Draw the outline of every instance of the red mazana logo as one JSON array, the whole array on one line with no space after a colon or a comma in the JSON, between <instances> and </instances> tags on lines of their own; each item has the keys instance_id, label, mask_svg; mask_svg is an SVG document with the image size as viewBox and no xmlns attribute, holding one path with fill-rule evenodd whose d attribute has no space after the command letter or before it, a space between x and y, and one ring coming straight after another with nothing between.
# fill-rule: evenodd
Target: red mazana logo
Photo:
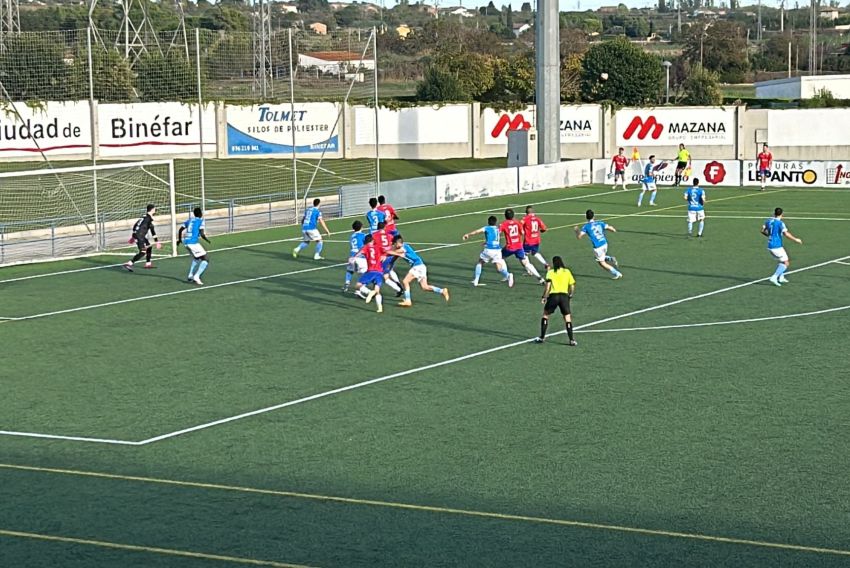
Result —
<instances>
[{"instance_id":1,"label":"red mazana logo","mask_svg":"<svg viewBox=\"0 0 850 568\"><path fill-rule=\"evenodd\" d=\"M513 116L513 118L508 114L501 115L491 133L492 138L497 138L504 133L507 135L507 130L526 130L530 128L531 124L525 120L524 116L520 113Z\"/></svg>"},{"instance_id":2,"label":"red mazana logo","mask_svg":"<svg viewBox=\"0 0 850 568\"><path fill-rule=\"evenodd\" d=\"M636 133L638 139L643 140L649 135L655 140L659 138L663 131L664 127L654 116L650 115L646 120L636 116L632 120L624 132L623 139L630 140Z\"/></svg>"}]
</instances>

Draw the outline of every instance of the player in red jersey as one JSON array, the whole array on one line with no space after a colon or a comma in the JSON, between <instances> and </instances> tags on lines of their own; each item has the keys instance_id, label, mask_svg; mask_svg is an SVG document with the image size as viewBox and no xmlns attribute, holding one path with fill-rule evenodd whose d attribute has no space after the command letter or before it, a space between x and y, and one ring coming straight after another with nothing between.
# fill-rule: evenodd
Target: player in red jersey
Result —
<instances>
[{"instance_id":1,"label":"player in red jersey","mask_svg":"<svg viewBox=\"0 0 850 568\"><path fill-rule=\"evenodd\" d=\"M394 208L390 204L386 203L386 198L382 194L377 198L379 203L377 210L385 214L386 231L392 238L399 234L396 226L396 222L399 218Z\"/></svg>"},{"instance_id":2,"label":"player in red jersey","mask_svg":"<svg viewBox=\"0 0 850 568\"><path fill-rule=\"evenodd\" d=\"M764 143L762 151L757 156L757 178L761 183L761 191L765 190L766 179L770 177L770 171L772 167L773 158L772 154L769 150L768 145Z\"/></svg>"},{"instance_id":3,"label":"player in red jersey","mask_svg":"<svg viewBox=\"0 0 850 568\"><path fill-rule=\"evenodd\" d=\"M394 270L395 256L387 256L387 252L392 249L392 239L389 235L384 220L377 224L378 229L372 233L374 244L383 259L382 272L385 278L386 283L395 291L398 298L403 294L400 280L397 274Z\"/></svg>"},{"instance_id":4,"label":"player in red jersey","mask_svg":"<svg viewBox=\"0 0 850 568\"><path fill-rule=\"evenodd\" d=\"M624 148L620 147L617 155L613 156L610 168L609 169L609 176L613 173L613 177L614 179L612 189L616 189L618 177L621 181L623 190L626 190L626 181L625 170L629 163L629 159L624 154Z\"/></svg>"},{"instance_id":5,"label":"player in red jersey","mask_svg":"<svg viewBox=\"0 0 850 568\"><path fill-rule=\"evenodd\" d=\"M500 232L504 234L506 243L502 251L502 256L505 262L509 256L516 256L520 261L528 274L537 278L540 283L544 285L545 281L541 276L535 267L531 264L526 256L523 246L523 225L514 219L516 213L511 209L506 209L504 214L506 220L502 222L499 228Z\"/></svg>"},{"instance_id":6,"label":"player in red jersey","mask_svg":"<svg viewBox=\"0 0 850 568\"><path fill-rule=\"evenodd\" d=\"M376 243L373 239L372 235L367 235L364 240L364 245L356 255L366 258L367 270L361 277L358 282L359 286L358 295L364 299L368 303L375 299L378 313L382 313L383 309L380 288L384 281L383 271L382 254ZM373 287L371 291L368 287L371 284Z\"/></svg>"},{"instance_id":7,"label":"player in red jersey","mask_svg":"<svg viewBox=\"0 0 850 568\"><path fill-rule=\"evenodd\" d=\"M536 259L548 270L549 264L539 251L539 247L541 242L541 234L547 230L545 223L535 214L533 206L526 206L526 213L521 222L523 229L524 240L523 245L524 252L529 256L533 256Z\"/></svg>"}]
</instances>

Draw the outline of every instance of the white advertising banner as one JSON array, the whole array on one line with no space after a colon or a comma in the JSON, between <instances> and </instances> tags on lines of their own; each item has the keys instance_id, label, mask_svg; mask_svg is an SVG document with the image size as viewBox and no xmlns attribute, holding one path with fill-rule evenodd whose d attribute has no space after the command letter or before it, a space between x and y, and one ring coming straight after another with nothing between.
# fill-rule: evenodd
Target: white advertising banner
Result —
<instances>
[{"instance_id":1,"label":"white advertising banner","mask_svg":"<svg viewBox=\"0 0 850 568\"><path fill-rule=\"evenodd\" d=\"M45 102L32 107L23 102L12 103L19 113L14 112L11 105L0 110L0 158L25 157L37 157L41 151L50 156L88 154L91 150L92 139L89 103L84 101L76 102Z\"/></svg>"},{"instance_id":2,"label":"white advertising banner","mask_svg":"<svg viewBox=\"0 0 850 568\"><path fill-rule=\"evenodd\" d=\"M676 146L681 143L690 146L732 146L735 142L735 110L716 107L705 108L651 109L621 109L615 114L616 134L616 145L630 147L664 146Z\"/></svg>"},{"instance_id":3,"label":"white advertising banner","mask_svg":"<svg viewBox=\"0 0 850 568\"><path fill-rule=\"evenodd\" d=\"M216 124L214 107L210 104L206 105L203 112L199 112L199 105L189 105L176 102L158 103L112 104L99 104L97 108L98 118L98 143L100 157L117 157L137 155L155 155L198 154L201 128L204 134L204 152L216 152Z\"/></svg>"},{"instance_id":4,"label":"white advertising banner","mask_svg":"<svg viewBox=\"0 0 850 568\"><path fill-rule=\"evenodd\" d=\"M802 109L768 110L768 143L773 146L839 146L850 145L850 109L834 109Z\"/></svg>"},{"instance_id":5,"label":"white advertising banner","mask_svg":"<svg viewBox=\"0 0 850 568\"><path fill-rule=\"evenodd\" d=\"M518 168L518 183L520 192L528 192L559 188L564 188L591 182L591 160L582 160L564 161L552 164L525 166Z\"/></svg>"},{"instance_id":6,"label":"white advertising banner","mask_svg":"<svg viewBox=\"0 0 850 568\"><path fill-rule=\"evenodd\" d=\"M502 169L436 176L436 200L437 204L447 203L517 193L517 178L518 172L517 168L506 168Z\"/></svg>"},{"instance_id":7,"label":"white advertising banner","mask_svg":"<svg viewBox=\"0 0 850 568\"><path fill-rule=\"evenodd\" d=\"M566 105L560 107L560 144L583 143L598 143L601 137L601 107L597 105ZM488 145L507 145L508 140L507 135L508 130L521 130L536 127L536 112L534 106L529 106L523 111L496 111L490 108L485 108L482 113L481 126L485 136L484 143Z\"/></svg>"},{"instance_id":8,"label":"white advertising banner","mask_svg":"<svg viewBox=\"0 0 850 568\"><path fill-rule=\"evenodd\" d=\"M684 175L679 185L686 186L691 184L694 177L700 180L700 185L704 187L721 186L740 186L741 176L741 162L737 160L693 160L690 175ZM594 183L613 183L613 177L609 177L611 160L593 160L593 177ZM666 162L667 166L655 172L656 182L658 186L672 186L675 182L675 172L676 164L672 162ZM631 184L638 185L643 178L641 164L633 160L626 169L627 185ZM644 166L648 163L643 161Z\"/></svg>"},{"instance_id":9,"label":"white advertising banner","mask_svg":"<svg viewBox=\"0 0 850 568\"><path fill-rule=\"evenodd\" d=\"M831 161L825 163L825 173L824 186L830 188L843 188L850 189L850 161L841 162Z\"/></svg>"},{"instance_id":10,"label":"white advertising banner","mask_svg":"<svg viewBox=\"0 0 850 568\"><path fill-rule=\"evenodd\" d=\"M380 108L378 112L379 130L379 141L381 145L425 144L468 144L470 140L470 105L447 105L439 107L416 107L396 109ZM375 109L367 107L354 107L355 145L375 145Z\"/></svg>"},{"instance_id":11,"label":"white advertising banner","mask_svg":"<svg viewBox=\"0 0 850 568\"><path fill-rule=\"evenodd\" d=\"M774 161L767 185L775 187L820 187L826 185L826 163L821 161ZM755 186L760 184L757 175L757 162L753 160L743 161L743 186Z\"/></svg>"},{"instance_id":12,"label":"white advertising banner","mask_svg":"<svg viewBox=\"0 0 850 568\"><path fill-rule=\"evenodd\" d=\"M293 130L295 134L294 151L300 154L329 154L334 155L340 153L340 139L339 132L342 126L340 115L340 105L336 103L297 103L293 108L288 104L269 104L249 106L238 106L226 105L225 112L227 127L227 156L236 156L275 154L291 154L293 150Z\"/></svg>"}]
</instances>

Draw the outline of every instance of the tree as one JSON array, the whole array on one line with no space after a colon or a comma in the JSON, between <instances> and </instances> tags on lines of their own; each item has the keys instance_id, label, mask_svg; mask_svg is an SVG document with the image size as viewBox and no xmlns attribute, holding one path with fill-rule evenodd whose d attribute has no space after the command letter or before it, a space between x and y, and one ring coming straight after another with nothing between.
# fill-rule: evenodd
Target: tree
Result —
<instances>
[{"instance_id":1,"label":"tree","mask_svg":"<svg viewBox=\"0 0 850 568\"><path fill-rule=\"evenodd\" d=\"M468 100L468 96L462 89L458 80L453 74L434 66L426 70L424 79L417 85L417 98L422 101L436 101L440 102L449 101L459 101Z\"/></svg>"},{"instance_id":2,"label":"tree","mask_svg":"<svg viewBox=\"0 0 850 568\"><path fill-rule=\"evenodd\" d=\"M13 100L20 101L43 100L66 100L73 97L71 68L64 60L64 46L40 34L8 35L4 41L4 48L0 54L0 72L3 76L3 84Z\"/></svg>"},{"instance_id":3,"label":"tree","mask_svg":"<svg viewBox=\"0 0 850 568\"><path fill-rule=\"evenodd\" d=\"M707 106L718 105L722 103L723 97L719 82L718 74L698 66L692 70L683 83L683 87L685 94L684 102L689 105L702 106Z\"/></svg>"},{"instance_id":4,"label":"tree","mask_svg":"<svg viewBox=\"0 0 850 568\"><path fill-rule=\"evenodd\" d=\"M513 17L512 7L510 4L505 7L506 11L506 16L505 25L510 35L509 38L514 38L513 29L514 24Z\"/></svg>"},{"instance_id":5,"label":"tree","mask_svg":"<svg viewBox=\"0 0 850 568\"><path fill-rule=\"evenodd\" d=\"M215 43L207 50L207 56L204 62L206 71L211 79L224 79L250 77L253 75L254 55L251 39L247 34L225 34L221 36L216 35ZM276 35L275 39L279 39Z\"/></svg>"},{"instance_id":6,"label":"tree","mask_svg":"<svg viewBox=\"0 0 850 568\"><path fill-rule=\"evenodd\" d=\"M738 24L730 21L719 20L708 26L698 25L692 26L685 39L685 47L682 53L692 66L699 64L704 68L718 73L721 81L733 83L743 82L745 73L749 70L748 49L745 30Z\"/></svg>"},{"instance_id":7,"label":"tree","mask_svg":"<svg viewBox=\"0 0 850 568\"><path fill-rule=\"evenodd\" d=\"M218 6L216 9L209 10L202 15L199 20L199 27L212 30L243 31L250 31L250 23L248 17L238 9L226 6Z\"/></svg>"},{"instance_id":8,"label":"tree","mask_svg":"<svg viewBox=\"0 0 850 568\"><path fill-rule=\"evenodd\" d=\"M572 54L566 57L562 57L560 71L561 100L565 102L577 102L581 100L582 55Z\"/></svg>"},{"instance_id":9,"label":"tree","mask_svg":"<svg viewBox=\"0 0 850 568\"><path fill-rule=\"evenodd\" d=\"M103 48L93 45L92 60L92 67L94 98L100 102L127 102L135 99L133 80L134 76L128 62L121 53L113 49ZM89 95L89 82L87 65L75 65L77 92L78 97L87 99ZM87 55L84 47L78 50L77 61L85 62Z\"/></svg>"},{"instance_id":10,"label":"tree","mask_svg":"<svg viewBox=\"0 0 850 568\"><path fill-rule=\"evenodd\" d=\"M144 101L178 101L183 100L196 101L198 96L195 69L191 62L177 50L172 50L164 55L157 52L148 52L140 58L136 66L136 87L140 97Z\"/></svg>"},{"instance_id":11,"label":"tree","mask_svg":"<svg viewBox=\"0 0 850 568\"><path fill-rule=\"evenodd\" d=\"M642 17L627 17L624 22L624 27L626 35L633 38L648 38L650 31L650 27L648 21Z\"/></svg>"},{"instance_id":12,"label":"tree","mask_svg":"<svg viewBox=\"0 0 850 568\"><path fill-rule=\"evenodd\" d=\"M362 18L363 14L360 6L356 4L349 4L341 9L334 12L334 17L338 26L341 27L353 27L355 23L359 22Z\"/></svg>"},{"instance_id":13,"label":"tree","mask_svg":"<svg viewBox=\"0 0 850 568\"><path fill-rule=\"evenodd\" d=\"M521 5L520 11L524 14L530 14L532 11L531 3L529 2L525 2Z\"/></svg>"},{"instance_id":14,"label":"tree","mask_svg":"<svg viewBox=\"0 0 850 568\"><path fill-rule=\"evenodd\" d=\"M505 59L499 58L493 60L493 67L494 77L493 86L486 92L481 94L480 99L486 101L513 102L529 102L533 100L535 93L535 71L534 52L530 50L523 53L515 54Z\"/></svg>"},{"instance_id":15,"label":"tree","mask_svg":"<svg viewBox=\"0 0 850 568\"><path fill-rule=\"evenodd\" d=\"M583 98L588 102L613 101L622 105L635 105L648 104L657 102L662 89L664 75L660 59L653 55L646 53L623 37L593 45L584 56L582 70L581 90Z\"/></svg>"}]
</instances>

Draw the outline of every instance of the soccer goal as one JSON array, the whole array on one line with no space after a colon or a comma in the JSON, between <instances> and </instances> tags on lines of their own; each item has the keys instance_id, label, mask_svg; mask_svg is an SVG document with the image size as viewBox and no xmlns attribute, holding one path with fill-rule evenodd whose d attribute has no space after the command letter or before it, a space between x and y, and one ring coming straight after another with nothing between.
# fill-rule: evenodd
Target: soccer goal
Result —
<instances>
[{"instance_id":1,"label":"soccer goal","mask_svg":"<svg viewBox=\"0 0 850 568\"><path fill-rule=\"evenodd\" d=\"M153 204L157 206L156 223L157 235L163 244L171 243L169 254L176 255L176 212L173 160L161 160L91 166L41 169L0 173L0 266L90 255L121 253L120 249L129 247L128 241L133 224L145 213L146 205Z\"/></svg>"}]
</instances>

